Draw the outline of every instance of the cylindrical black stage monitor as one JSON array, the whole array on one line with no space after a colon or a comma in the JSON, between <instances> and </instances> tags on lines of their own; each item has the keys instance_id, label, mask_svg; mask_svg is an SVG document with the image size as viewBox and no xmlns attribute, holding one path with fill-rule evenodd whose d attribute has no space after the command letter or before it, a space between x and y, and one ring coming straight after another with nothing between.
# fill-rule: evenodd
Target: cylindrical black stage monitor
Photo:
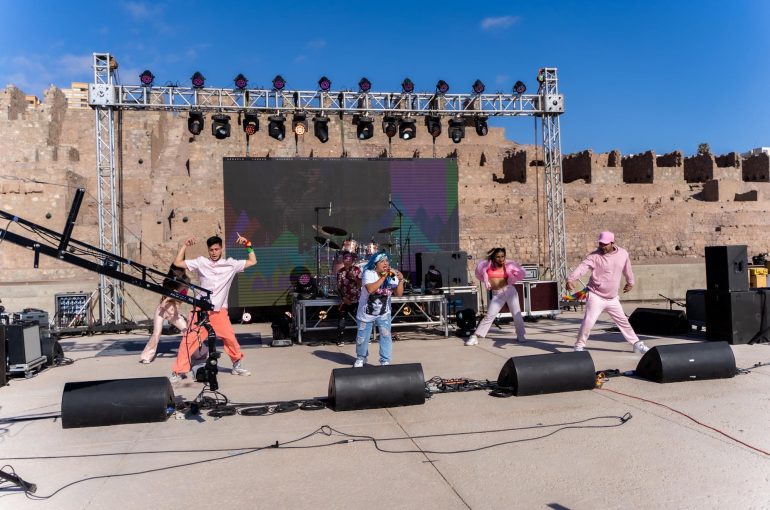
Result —
<instances>
[{"instance_id":1,"label":"cylindrical black stage monitor","mask_svg":"<svg viewBox=\"0 0 770 510\"><path fill-rule=\"evenodd\" d=\"M581 352L572 352L514 357L509 359L502 368L497 381L499 386L513 388L513 393L517 396L523 396L541 394L593 389L595 385L595 367L589 352Z\"/></svg>"},{"instance_id":2,"label":"cylindrical black stage monitor","mask_svg":"<svg viewBox=\"0 0 770 510\"><path fill-rule=\"evenodd\" d=\"M425 400L425 382L421 363L380 366L369 366L358 368L341 368L332 370L329 383L328 396L330 406L336 411L342 411L381 408L423 404Z\"/></svg>"},{"instance_id":3,"label":"cylindrical black stage monitor","mask_svg":"<svg viewBox=\"0 0 770 510\"><path fill-rule=\"evenodd\" d=\"M102 426L136 423L163 422L168 418L168 408L173 405L174 395L170 380L165 377L105 380L97 381L70 382L65 384L62 397L61 410L63 428L72 428Z\"/></svg>"},{"instance_id":4,"label":"cylindrical black stage monitor","mask_svg":"<svg viewBox=\"0 0 770 510\"><path fill-rule=\"evenodd\" d=\"M730 378L736 374L736 364L734 354L728 342L714 342L690 344L662 345L650 349L640 360L636 369L636 375L649 380L661 383L675 382L705 379Z\"/></svg>"}]
</instances>

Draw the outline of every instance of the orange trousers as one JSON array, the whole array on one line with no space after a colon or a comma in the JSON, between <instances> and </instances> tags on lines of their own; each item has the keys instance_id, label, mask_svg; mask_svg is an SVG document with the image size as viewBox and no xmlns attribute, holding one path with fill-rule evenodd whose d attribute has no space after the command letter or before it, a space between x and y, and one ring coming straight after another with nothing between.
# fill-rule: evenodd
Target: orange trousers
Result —
<instances>
[{"instance_id":1,"label":"orange trousers","mask_svg":"<svg viewBox=\"0 0 770 510\"><path fill-rule=\"evenodd\" d=\"M201 344L205 345L207 340L207 332L205 328L195 325L196 314L194 318L191 313L187 331L180 344L176 361L172 371L178 374L188 373L191 369L190 362L191 355L198 349ZM224 344L224 350L233 363L240 360L244 357L239 344L236 338L226 309L222 308L218 311L209 311L209 320L218 339L221 339Z\"/></svg>"}]
</instances>

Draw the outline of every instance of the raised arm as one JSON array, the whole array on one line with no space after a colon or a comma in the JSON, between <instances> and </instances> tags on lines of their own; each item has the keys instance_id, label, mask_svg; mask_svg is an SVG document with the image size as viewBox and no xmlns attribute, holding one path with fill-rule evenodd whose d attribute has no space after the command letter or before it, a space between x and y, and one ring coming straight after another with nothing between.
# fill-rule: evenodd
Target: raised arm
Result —
<instances>
[{"instance_id":1,"label":"raised arm","mask_svg":"<svg viewBox=\"0 0 770 510\"><path fill-rule=\"evenodd\" d=\"M248 257L245 263L245 268L247 268L256 265L257 261L256 256L252 247L252 243L247 239L236 232L237 236L236 243L241 245L245 247L248 254Z\"/></svg>"},{"instance_id":2,"label":"raised arm","mask_svg":"<svg viewBox=\"0 0 770 510\"><path fill-rule=\"evenodd\" d=\"M177 255L173 263L174 266L185 269L188 269L187 265L185 262L185 254L187 246L191 246L196 243L195 237L190 237L181 245Z\"/></svg>"}]
</instances>

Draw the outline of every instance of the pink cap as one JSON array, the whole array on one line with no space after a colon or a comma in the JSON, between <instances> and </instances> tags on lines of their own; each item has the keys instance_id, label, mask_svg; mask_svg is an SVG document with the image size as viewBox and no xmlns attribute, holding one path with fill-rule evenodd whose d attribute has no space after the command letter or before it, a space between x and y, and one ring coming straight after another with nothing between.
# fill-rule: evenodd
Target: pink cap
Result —
<instances>
[{"instance_id":1,"label":"pink cap","mask_svg":"<svg viewBox=\"0 0 770 510\"><path fill-rule=\"evenodd\" d=\"M612 232L608 231L603 231L602 233L601 231L599 238L598 237L598 242L604 244L608 244L614 242L615 238L614 234Z\"/></svg>"}]
</instances>

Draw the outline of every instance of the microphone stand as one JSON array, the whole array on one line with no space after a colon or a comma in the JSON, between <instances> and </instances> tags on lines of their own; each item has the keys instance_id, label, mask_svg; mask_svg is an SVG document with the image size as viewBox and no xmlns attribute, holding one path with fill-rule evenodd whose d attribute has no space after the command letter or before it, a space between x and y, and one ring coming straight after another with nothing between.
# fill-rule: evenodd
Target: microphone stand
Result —
<instances>
[{"instance_id":1,"label":"microphone stand","mask_svg":"<svg viewBox=\"0 0 770 510\"><path fill-rule=\"evenodd\" d=\"M410 285L413 278L412 272L411 253L411 240L410 236L411 232L412 224L410 224L407 234L406 239L407 260L408 266L408 272L410 279Z\"/></svg>"},{"instance_id":2,"label":"microphone stand","mask_svg":"<svg viewBox=\"0 0 770 510\"><path fill-rule=\"evenodd\" d=\"M403 214L393 201L389 199L389 205L393 207L396 211L398 216L399 222L399 267L402 267L403 261L402 262L403 256L403 249L402 226L402 220Z\"/></svg>"},{"instance_id":3,"label":"microphone stand","mask_svg":"<svg viewBox=\"0 0 770 510\"><path fill-rule=\"evenodd\" d=\"M320 277L320 253L321 247L316 243L317 254L316 261L316 283L318 286L318 281ZM331 210L331 205L327 207L314 207L316 218L316 227L320 228L319 210ZM319 230L319 233L323 233L323 231Z\"/></svg>"}]
</instances>

